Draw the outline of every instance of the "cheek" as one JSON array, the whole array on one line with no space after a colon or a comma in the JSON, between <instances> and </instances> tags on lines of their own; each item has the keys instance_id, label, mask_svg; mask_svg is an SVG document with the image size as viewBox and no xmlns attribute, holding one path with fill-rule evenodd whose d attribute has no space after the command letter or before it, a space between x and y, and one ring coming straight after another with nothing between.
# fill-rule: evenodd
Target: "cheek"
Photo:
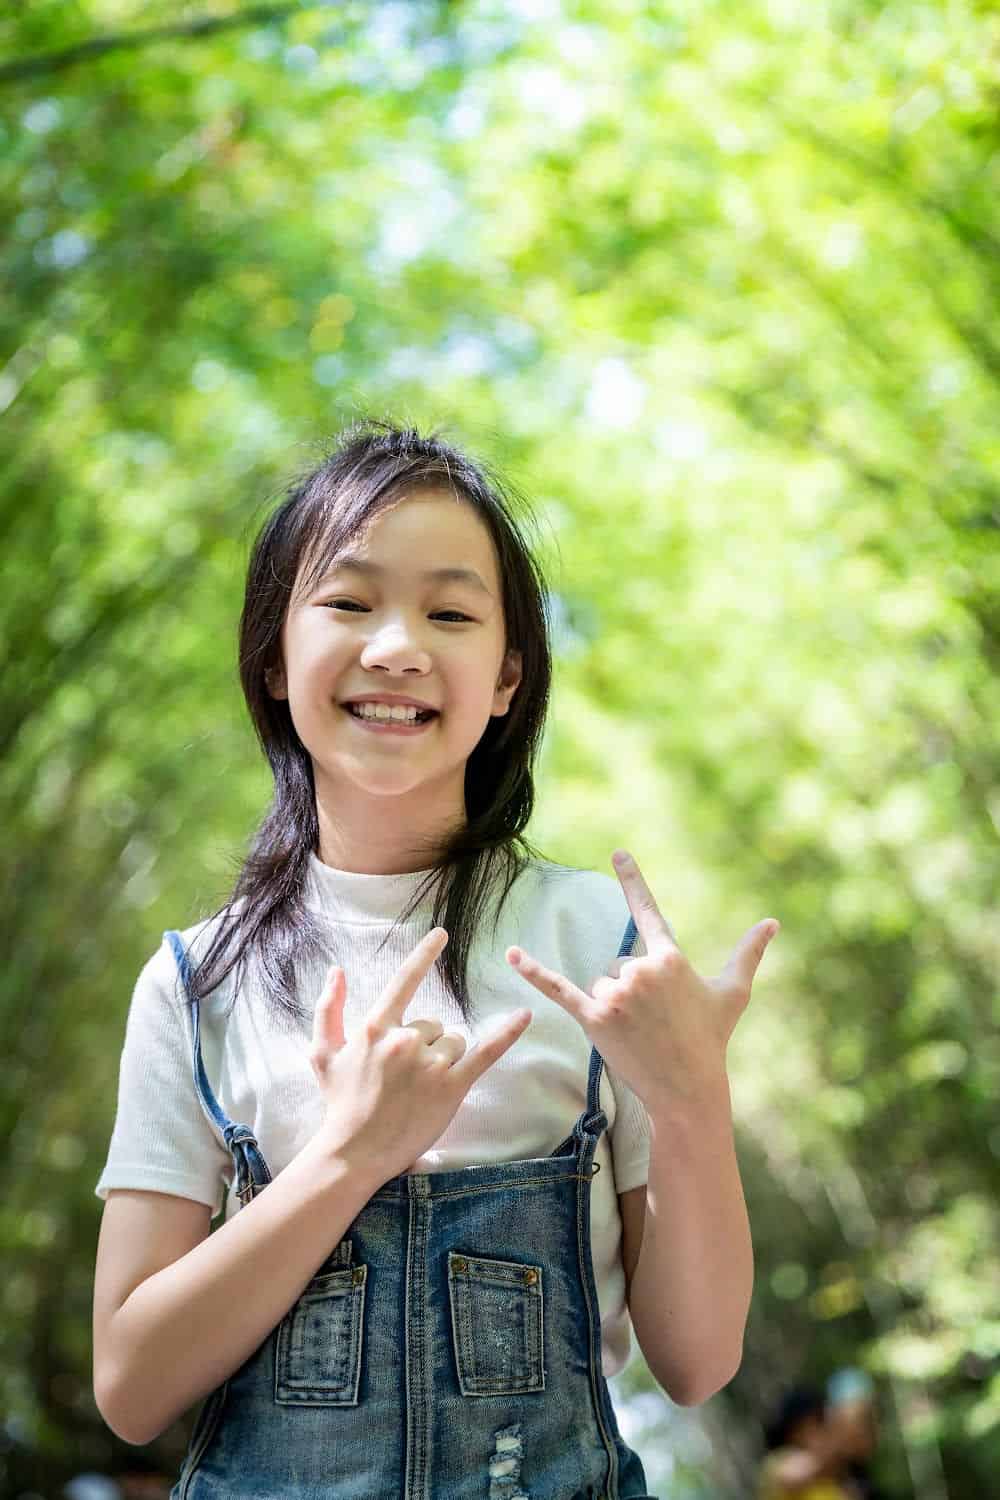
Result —
<instances>
[{"instance_id":1,"label":"cheek","mask_svg":"<svg viewBox=\"0 0 1000 1500\"><path fill-rule=\"evenodd\" d=\"M460 675L456 677L454 690L459 709L470 718L480 718L492 709L495 696L496 676L491 674L491 665L480 660L465 665Z\"/></svg>"},{"instance_id":2,"label":"cheek","mask_svg":"<svg viewBox=\"0 0 1000 1500\"><path fill-rule=\"evenodd\" d=\"M286 670L290 681L297 681L305 686L328 675L343 656L343 644L337 642L334 632L315 629L301 629L289 635L285 647Z\"/></svg>"}]
</instances>

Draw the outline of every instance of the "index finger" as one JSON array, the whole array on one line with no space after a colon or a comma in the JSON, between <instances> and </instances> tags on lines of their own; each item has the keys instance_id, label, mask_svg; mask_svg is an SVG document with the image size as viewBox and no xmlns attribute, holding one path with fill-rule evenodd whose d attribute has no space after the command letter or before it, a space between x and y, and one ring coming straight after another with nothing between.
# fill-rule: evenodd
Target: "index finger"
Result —
<instances>
[{"instance_id":1,"label":"index finger","mask_svg":"<svg viewBox=\"0 0 1000 1500\"><path fill-rule=\"evenodd\" d=\"M453 1064L450 1073L456 1079L464 1097L472 1086L519 1038L533 1019L531 1009L521 1008L506 1019L502 1025L488 1036L477 1040L464 1056Z\"/></svg>"},{"instance_id":2,"label":"index finger","mask_svg":"<svg viewBox=\"0 0 1000 1500\"><path fill-rule=\"evenodd\" d=\"M647 953L651 955L655 952L676 951L678 947L667 922L660 911L658 905L635 860L628 851L619 849L612 854L612 861Z\"/></svg>"},{"instance_id":3,"label":"index finger","mask_svg":"<svg viewBox=\"0 0 1000 1500\"><path fill-rule=\"evenodd\" d=\"M382 992L370 1019L378 1024L389 1026L401 1026L403 1016L417 989L448 941L448 933L443 927L435 927L425 935L411 952L393 978Z\"/></svg>"}]
</instances>

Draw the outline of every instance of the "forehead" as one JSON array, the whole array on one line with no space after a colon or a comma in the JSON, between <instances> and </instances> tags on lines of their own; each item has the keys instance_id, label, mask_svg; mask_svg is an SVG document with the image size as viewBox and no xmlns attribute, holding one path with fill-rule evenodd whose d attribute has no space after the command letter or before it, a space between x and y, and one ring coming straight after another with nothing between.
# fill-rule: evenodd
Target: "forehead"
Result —
<instances>
[{"instance_id":1,"label":"forehead","mask_svg":"<svg viewBox=\"0 0 1000 1500\"><path fill-rule=\"evenodd\" d=\"M433 569L468 569L476 571L491 590L498 586L499 576L495 547L488 526L468 500L446 489L428 489L410 492L381 509L338 547L320 544L317 550L322 556L321 571L326 574L355 560L375 565L384 573L409 574L423 573Z\"/></svg>"},{"instance_id":2,"label":"forehead","mask_svg":"<svg viewBox=\"0 0 1000 1500\"><path fill-rule=\"evenodd\" d=\"M488 529L472 504L465 498L449 490L430 489L411 492L392 502L373 517L356 539L373 547L405 538L417 541L423 535L433 532L438 542L444 534L454 538L456 545L472 546L492 552L492 540Z\"/></svg>"}]
</instances>

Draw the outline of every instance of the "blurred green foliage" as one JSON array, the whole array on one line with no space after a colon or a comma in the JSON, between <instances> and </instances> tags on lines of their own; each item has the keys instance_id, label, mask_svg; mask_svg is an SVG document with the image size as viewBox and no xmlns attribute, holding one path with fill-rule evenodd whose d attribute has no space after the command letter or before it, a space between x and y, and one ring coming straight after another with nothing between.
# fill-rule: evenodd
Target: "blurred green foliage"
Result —
<instances>
[{"instance_id":1,"label":"blurred green foliage","mask_svg":"<svg viewBox=\"0 0 1000 1500\"><path fill-rule=\"evenodd\" d=\"M248 540L268 501L342 423L363 412L438 423L506 470L535 501L560 607L560 658L534 835L556 857L605 869L617 843L635 849L695 962L718 964L747 923L773 913L784 925L730 1053L759 1272L743 1372L704 1415L715 1450L659 1460L670 1493L747 1494L763 1408L787 1380L861 1360L877 1377L885 1425L881 1475L896 1496L988 1494L1000 1463L998 915L1000 527L1000 21L993 5L966 0L705 0L471 0L256 7L48 0L0 17L0 187L7 210L0 290L0 526L4 542L3 887L3 1344L0 1360L7 1492L54 1494L69 1473L135 1461L101 1425L90 1394L90 1290L100 1204L92 1194L113 1121L118 1055L132 980L166 926L190 923L223 897L268 790L235 685L234 638ZM169 1469L184 1439L175 1432L155 1455ZM649 1390L640 1365L622 1383Z\"/></svg>"}]
</instances>

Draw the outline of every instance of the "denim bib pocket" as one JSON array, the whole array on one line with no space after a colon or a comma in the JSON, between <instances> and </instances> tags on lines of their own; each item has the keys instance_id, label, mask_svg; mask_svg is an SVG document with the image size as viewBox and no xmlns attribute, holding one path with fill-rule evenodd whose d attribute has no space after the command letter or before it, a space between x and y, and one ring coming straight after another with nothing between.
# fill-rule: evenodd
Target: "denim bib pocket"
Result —
<instances>
[{"instance_id":1,"label":"denim bib pocket","mask_svg":"<svg viewBox=\"0 0 1000 1500\"><path fill-rule=\"evenodd\" d=\"M275 1403L283 1405L318 1406L357 1406L362 1357L365 1295L368 1266L362 1265L315 1275L278 1327L275 1354Z\"/></svg>"},{"instance_id":2,"label":"denim bib pocket","mask_svg":"<svg viewBox=\"0 0 1000 1500\"><path fill-rule=\"evenodd\" d=\"M460 1390L464 1396L510 1395L539 1392L545 1389L542 1267L494 1260L449 1251L448 1271L453 1341Z\"/></svg>"}]
</instances>

